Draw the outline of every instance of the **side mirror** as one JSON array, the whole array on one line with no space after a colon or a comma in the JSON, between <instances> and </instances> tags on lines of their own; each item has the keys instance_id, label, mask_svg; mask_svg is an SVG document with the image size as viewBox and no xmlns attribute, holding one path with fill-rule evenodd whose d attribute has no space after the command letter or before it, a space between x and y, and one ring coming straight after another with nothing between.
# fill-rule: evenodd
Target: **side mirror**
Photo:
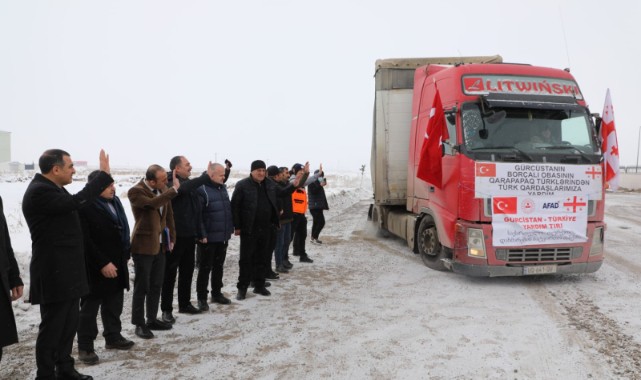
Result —
<instances>
[{"instance_id":1,"label":"side mirror","mask_svg":"<svg viewBox=\"0 0 641 380\"><path fill-rule=\"evenodd\" d=\"M447 113L446 116L446 118L449 124L455 124L456 118L456 117L455 113Z\"/></svg>"}]
</instances>

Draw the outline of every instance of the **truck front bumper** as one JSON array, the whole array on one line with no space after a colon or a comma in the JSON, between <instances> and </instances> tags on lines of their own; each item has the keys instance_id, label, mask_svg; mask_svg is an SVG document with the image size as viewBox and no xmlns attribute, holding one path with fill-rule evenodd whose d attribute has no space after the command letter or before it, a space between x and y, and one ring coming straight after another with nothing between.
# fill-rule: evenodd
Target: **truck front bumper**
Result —
<instances>
[{"instance_id":1,"label":"truck front bumper","mask_svg":"<svg viewBox=\"0 0 641 380\"><path fill-rule=\"evenodd\" d=\"M460 262L452 261L450 264L453 272L464 274L469 276L484 277L518 276L525 276L523 266L499 266L477 265L466 264ZM554 274L592 273L597 271L602 265L603 261L593 261L595 262L581 263L577 263L558 265Z\"/></svg>"}]
</instances>

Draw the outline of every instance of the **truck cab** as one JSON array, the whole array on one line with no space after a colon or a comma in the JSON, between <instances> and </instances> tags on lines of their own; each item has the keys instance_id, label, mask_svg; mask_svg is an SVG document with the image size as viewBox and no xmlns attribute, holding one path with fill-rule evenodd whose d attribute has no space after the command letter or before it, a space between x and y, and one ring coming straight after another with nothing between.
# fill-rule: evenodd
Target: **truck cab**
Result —
<instances>
[{"instance_id":1,"label":"truck cab","mask_svg":"<svg viewBox=\"0 0 641 380\"><path fill-rule=\"evenodd\" d=\"M575 80L568 71L520 64L504 64L499 56L467 58L467 62L434 59L413 69L411 92L402 88L402 76L407 82L411 66L402 71L399 65L386 66L386 60L377 62L377 87L372 158L372 175L375 194L370 216L380 228L405 239L427 266L439 270L448 270L474 276L511 276L562 273L587 273L597 271L603 262L604 212L604 185L598 134L598 119L591 114ZM438 89L443 107L449 138L441 143L442 184L440 188L416 177L432 106ZM405 180L405 186L399 186L393 182L399 177ZM397 170L403 160L405 168ZM405 152L400 146L407 143Z\"/></svg>"}]
</instances>

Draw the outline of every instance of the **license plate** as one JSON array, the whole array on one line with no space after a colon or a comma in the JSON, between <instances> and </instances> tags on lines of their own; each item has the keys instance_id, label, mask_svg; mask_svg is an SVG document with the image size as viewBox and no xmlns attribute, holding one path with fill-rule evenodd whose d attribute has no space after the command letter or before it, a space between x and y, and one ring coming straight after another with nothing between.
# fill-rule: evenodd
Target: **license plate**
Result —
<instances>
[{"instance_id":1,"label":"license plate","mask_svg":"<svg viewBox=\"0 0 641 380\"><path fill-rule=\"evenodd\" d=\"M523 274L526 275L532 275L547 274L556 273L557 271L557 265L540 265L536 266L527 266L523 267Z\"/></svg>"}]
</instances>

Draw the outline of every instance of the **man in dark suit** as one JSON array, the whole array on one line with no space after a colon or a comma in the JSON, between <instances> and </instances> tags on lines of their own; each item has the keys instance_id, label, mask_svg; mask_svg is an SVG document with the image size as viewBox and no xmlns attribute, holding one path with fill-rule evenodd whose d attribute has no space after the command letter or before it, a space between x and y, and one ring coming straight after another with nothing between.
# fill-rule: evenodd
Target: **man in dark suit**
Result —
<instances>
[{"instance_id":1,"label":"man in dark suit","mask_svg":"<svg viewBox=\"0 0 641 380\"><path fill-rule=\"evenodd\" d=\"M78 210L94 201L113 180L109 174L109 158L102 149L100 153L100 172L94 181L89 182L80 192L74 195L69 194L64 186L71 183L75 170L69 154L63 150L53 149L44 152L39 159L39 166L42 174L36 174L25 193L22 205L23 213L30 230L32 243L32 256L30 268L30 299L32 304L40 304L41 321L36 346L37 379L57 378L62 379L92 379L92 377L78 373L74 367L74 360L71 356L73 341L78 325L80 297L89 292L86 271L82 230Z\"/></svg>"},{"instance_id":2,"label":"man in dark suit","mask_svg":"<svg viewBox=\"0 0 641 380\"><path fill-rule=\"evenodd\" d=\"M176 241L173 252L166 254L166 266L162 289L161 300L162 322L175 323L173 315L173 297L177 274L178 274L178 309L179 313L196 314L201 312L191 304L191 289L195 264L195 251L197 235L197 227L199 223L198 202L194 194L195 189L206 184L212 184L208 174L204 173L199 177L190 180L192 166L185 156L174 156L170 162L170 169L174 172L181 185L177 196L171 200L176 230ZM174 186L171 177L167 186ZM208 166L212 166L211 161Z\"/></svg>"},{"instance_id":3,"label":"man in dark suit","mask_svg":"<svg viewBox=\"0 0 641 380\"><path fill-rule=\"evenodd\" d=\"M129 275L127 264L130 257L130 231L126 215L120 199L115 195L115 187L112 182L93 203L81 209L80 212L85 240L85 255L89 280L90 293L82 297L78 333L78 359L85 364L96 364L99 360L94 348L94 342L98 334L97 317L100 308L106 348L126 350L133 346L134 342L125 338L121 334L122 327L120 318L123 310L124 289L129 290ZM94 180L100 172L95 170L88 177L89 182Z\"/></svg>"},{"instance_id":4,"label":"man in dark suit","mask_svg":"<svg viewBox=\"0 0 641 380\"><path fill-rule=\"evenodd\" d=\"M132 300L132 322L136 327L135 334L144 339L149 339L154 337L152 330L171 330L171 324L158 320L157 315L165 268L165 251L172 251L175 240L175 231L171 199L177 196L180 183L175 177L171 188L167 188L167 173L160 165L151 165L142 180L128 191L128 196L134 217L135 223L132 233L131 250L136 275ZM146 307L146 323L145 320L145 303Z\"/></svg>"},{"instance_id":5,"label":"man in dark suit","mask_svg":"<svg viewBox=\"0 0 641 380\"><path fill-rule=\"evenodd\" d=\"M18 339L15 318L11 306L11 302L20 298L23 292L23 283L20 277L20 273L16 259L13 251L6 221L3 210L2 198L0 196L0 290L2 294L0 297L0 331L3 331L0 335L0 362L2 357L2 347L17 343Z\"/></svg>"}]
</instances>

